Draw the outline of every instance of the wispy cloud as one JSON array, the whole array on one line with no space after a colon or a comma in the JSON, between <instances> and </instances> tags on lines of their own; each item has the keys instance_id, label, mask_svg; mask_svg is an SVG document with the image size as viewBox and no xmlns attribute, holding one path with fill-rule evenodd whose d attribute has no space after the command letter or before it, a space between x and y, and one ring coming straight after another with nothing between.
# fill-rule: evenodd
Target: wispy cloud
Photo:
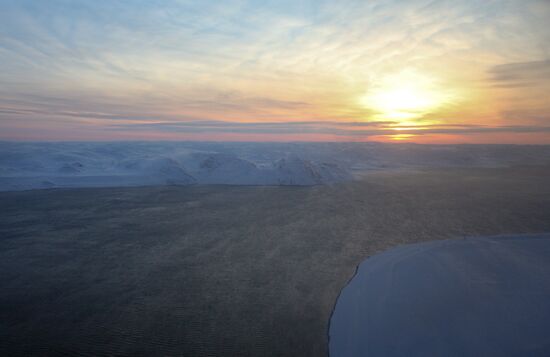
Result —
<instances>
[{"instance_id":1,"label":"wispy cloud","mask_svg":"<svg viewBox=\"0 0 550 357\"><path fill-rule=\"evenodd\" d=\"M544 60L542 61L536 61L517 63L511 63L498 65L490 69L491 79L496 86L509 87L523 87L546 86L550 87L550 60Z\"/></svg>"},{"instance_id":2,"label":"wispy cloud","mask_svg":"<svg viewBox=\"0 0 550 357\"><path fill-rule=\"evenodd\" d=\"M343 135L367 135L375 128L381 132L381 115L360 100L386 76L410 68L433 78L439 91L457 91L456 99L430 109L426 116L458 118L461 125L479 124L494 128L509 124L519 130L537 124L543 127L545 122L507 113L530 113L531 117L550 111L550 103L532 102L535 93L525 88L546 88L550 79L550 29L547 24L550 13L550 5L547 0L473 1L421 0L335 1L174 1L170 2L130 1L50 1L6 0L0 3L0 128L16 126L23 119L33 123L56 119L56 123L91 123L111 131L119 125L110 121L128 121L119 128L140 131L224 130L287 134L296 131L323 133L334 130ZM362 134L344 127L337 123L374 121ZM503 99L495 99L494 88L513 91ZM441 119L437 130L444 130L446 121ZM258 127L243 124L237 122L258 122ZM485 106L498 101L490 113ZM32 130L29 123L24 130Z\"/></svg>"},{"instance_id":3,"label":"wispy cloud","mask_svg":"<svg viewBox=\"0 0 550 357\"><path fill-rule=\"evenodd\" d=\"M260 134L290 134L294 133L307 134L327 134L352 137L368 137L373 136L407 134L417 136L439 134L464 135L487 133L550 133L550 126L494 126L453 124L437 125L424 125L416 128L402 127L393 122L330 122L326 121L318 122L274 122L252 123L241 123L218 121L190 121L188 122L161 122L141 124L113 124L108 127L112 130L133 131L161 131L187 133L219 133Z\"/></svg>"}]
</instances>

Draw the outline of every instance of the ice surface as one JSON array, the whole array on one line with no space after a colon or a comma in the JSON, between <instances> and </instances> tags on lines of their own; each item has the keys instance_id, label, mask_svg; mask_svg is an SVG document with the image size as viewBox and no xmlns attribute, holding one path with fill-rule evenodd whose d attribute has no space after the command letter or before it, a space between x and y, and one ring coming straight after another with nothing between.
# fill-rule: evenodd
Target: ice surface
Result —
<instances>
[{"instance_id":1,"label":"ice surface","mask_svg":"<svg viewBox=\"0 0 550 357\"><path fill-rule=\"evenodd\" d=\"M485 237L440 241L400 246L369 258L359 266L357 274L342 291L331 318L329 333L330 356L544 356L550 355L550 234Z\"/></svg>"},{"instance_id":2,"label":"ice surface","mask_svg":"<svg viewBox=\"0 0 550 357\"><path fill-rule=\"evenodd\" d=\"M478 145L435 145L356 143L231 143L209 142L105 142L23 143L0 142L0 191L60 187L134 186L172 184L291 185L312 185L334 183L352 179L355 174L371 170L432 167L493 167L517 165L537 165L550 163L550 146Z\"/></svg>"}]
</instances>

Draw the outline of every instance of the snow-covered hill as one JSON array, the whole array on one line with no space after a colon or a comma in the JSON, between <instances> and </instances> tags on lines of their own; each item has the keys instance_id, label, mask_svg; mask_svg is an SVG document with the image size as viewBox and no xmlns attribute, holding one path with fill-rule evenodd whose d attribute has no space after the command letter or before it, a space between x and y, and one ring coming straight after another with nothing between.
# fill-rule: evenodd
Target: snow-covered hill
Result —
<instances>
[{"instance_id":1,"label":"snow-covered hill","mask_svg":"<svg viewBox=\"0 0 550 357\"><path fill-rule=\"evenodd\" d=\"M139 143L0 143L0 191L63 187L93 187L154 185L175 184L180 185L203 184L258 185L313 185L331 183L352 179L347 171L335 164L319 163L299 158L285 153L280 157L276 155L271 159L255 161L238 157L235 152L210 148L202 143Z\"/></svg>"},{"instance_id":2,"label":"snow-covered hill","mask_svg":"<svg viewBox=\"0 0 550 357\"><path fill-rule=\"evenodd\" d=\"M37 143L20 143L0 142L0 191L60 187L94 187L115 186L215 184L246 185L313 185L333 183L350 180L358 173L368 172L372 170L433 167L495 167L519 165L550 165L550 146L484 145L435 145L356 143L227 143L179 142Z\"/></svg>"}]
</instances>

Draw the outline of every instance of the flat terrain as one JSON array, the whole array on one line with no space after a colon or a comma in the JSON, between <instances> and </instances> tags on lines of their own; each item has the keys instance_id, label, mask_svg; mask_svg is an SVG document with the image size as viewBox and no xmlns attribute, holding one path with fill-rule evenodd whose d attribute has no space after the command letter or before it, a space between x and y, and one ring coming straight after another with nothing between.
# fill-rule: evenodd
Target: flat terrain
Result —
<instances>
[{"instance_id":1,"label":"flat terrain","mask_svg":"<svg viewBox=\"0 0 550 357\"><path fill-rule=\"evenodd\" d=\"M29 354L236 356L319 356L327 353L328 321L338 295L352 276L357 265L367 257L399 244L477 235L550 232L550 167L519 167L507 169L456 169L373 173L360 181L330 186L298 187L166 186L160 187L44 190L0 193L0 355Z\"/></svg>"},{"instance_id":2,"label":"flat terrain","mask_svg":"<svg viewBox=\"0 0 550 357\"><path fill-rule=\"evenodd\" d=\"M382 356L386 357L417 356L536 356L545 357L550 355L550 234L466 238L402 245L365 260L350 283L343 289L331 318L329 350L332 357Z\"/></svg>"}]
</instances>

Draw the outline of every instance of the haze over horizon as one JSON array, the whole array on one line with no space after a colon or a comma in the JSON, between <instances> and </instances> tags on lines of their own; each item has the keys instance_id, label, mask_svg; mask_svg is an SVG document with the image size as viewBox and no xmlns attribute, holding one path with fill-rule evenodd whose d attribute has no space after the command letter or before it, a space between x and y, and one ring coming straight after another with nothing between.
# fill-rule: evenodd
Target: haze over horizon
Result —
<instances>
[{"instance_id":1,"label":"haze over horizon","mask_svg":"<svg viewBox=\"0 0 550 357\"><path fill-rule=\"evenodd\" d=\"M302 141L370 141L432 143L495 143L550 144L550 2L546 0L474 1L273 1L110 1L106 2L2 0L0 8L0 140L82 141L125 140Z\"/></svg>"}]
</instances>

